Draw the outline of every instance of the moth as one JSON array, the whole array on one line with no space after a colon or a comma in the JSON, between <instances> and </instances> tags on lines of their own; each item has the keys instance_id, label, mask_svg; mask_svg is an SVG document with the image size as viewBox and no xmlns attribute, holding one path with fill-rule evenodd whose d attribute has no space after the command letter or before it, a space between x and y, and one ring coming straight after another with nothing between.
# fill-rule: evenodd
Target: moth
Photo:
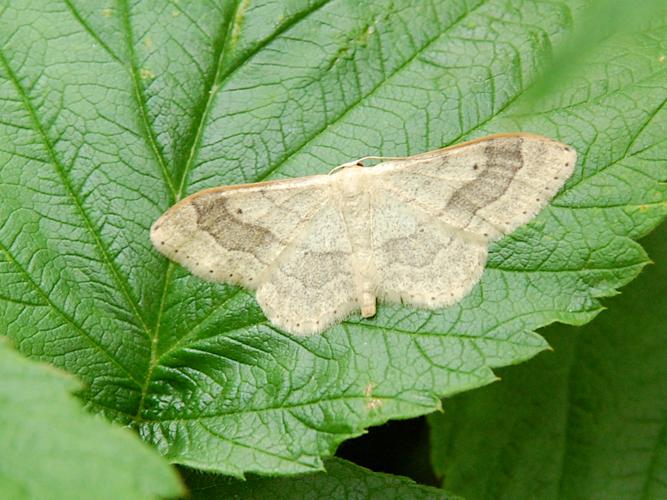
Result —
<instances>
[{"instance_id":1,"label":"moth","mask_svg":"<svg viewBox=\"0 0 667 500\"><path fill-rule=\"evenodd\" d=\"M489 244L533 219L557 193L573 172L577 154L570 146L545 137L523 133L495 135L409 157L390 158L372 167L364 167L365 158L341 165L328 174L250 184L215 187L190 195L166 211L151 227L151 241L157 250L201 278L238 285L256 291L256 299L270 323L295 335L317 334L359 310L365 319L375 314L377 301L408 304L419 308L436 309L453 305L469 293L484 271Z\"/></svg>"}]
</instances>

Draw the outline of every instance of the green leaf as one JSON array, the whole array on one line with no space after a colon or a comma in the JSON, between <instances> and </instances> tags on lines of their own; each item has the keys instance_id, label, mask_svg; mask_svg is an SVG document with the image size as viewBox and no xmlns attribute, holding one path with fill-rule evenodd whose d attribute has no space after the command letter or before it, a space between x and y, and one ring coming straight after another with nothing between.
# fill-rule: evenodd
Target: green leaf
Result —
<instances>
[{"instance_id":1,"label":"green leaf","mask_svg":"<svg viewBox=\"0 0 667 500\"><path fill-rule=\"evenodd\" d=\"M0 490L3 498L22 499L34 498L41 499L82 498L134 499L178 496L183 490L176 473L165 461L127 430L118 428L99 418L87 414L70 393L80 388L80 384L74 379L49 366L31 362L9 349L6 339L0 338L0 447L2 454L0 461Z\"/></svg>"},{"instance_id":2,"label":"green leaf","mask_svg":"<svg viewBox=\"0 0 667 500\"><path fill-rule=\"evenodd\" d=\"M665 162L667 20L659 15L641 32L608 37L589 53L572 81L526 111L522 102L555 50L565 43L582 9L578 2L523 2L521 8L502 0L459 0L447 2L333 0L277 2L116 2L102 9L96 2L31 0L11 3L0 12L0 221L0 325L27 356L52 362L87 382L82 398L94 410L121 424L129 424L173 462L239 476L247 472L282 474L318 470L340 442L388 419L423 415L439 407L439 398L492 382L492 368L524 361L548 346L533 330L554 321L583 324L600 312L598 300L632 279L648 260L643 249L633 241L656 225L666 213ZM369 154L410 155L490 133L519 129L540 133L574 145L581 157L576 171L561 195L532 223L492 247L488 267L480 284L458 305L436 313L383 304L373 320L354 318L316 338L295 338L268 325L251 294L236 288L202 282L162 258L151 248L147 232L152 222L174 201L205 187L326 172L340 163Z\"/></svg>"},{"instance_id":3,"label":"green leaf","mask_svg":"<svg viewBox=\"0 0 667 500\"><path fill-rule=\"evenodd\" d=\"M658 265L646 272L619 297L609 301L609 311L579 331L561 325L549 328L547 337L555 352L544 353L524 365L503 370L501 383L444 401L445 414L429 416L432 433L432 463L447 487L470 498L629 498L658 499L667 497L667 398L667 344L665 340L665 311L667 307L667 224L644 241Z\"/></svg>"},{"instance_id":4,"label":"green leaf","mask_svg":"<svg viewBox=\"0 0 667 500\"><path fill-rule=\"evenodd\" d=\"M375 498L392 499L426 499L453 500L459 498L438 489L417 484L408 478L373 472L344 460L333 458L325 462L326 471L285 478L250 478L246 481L192 471L184 471L193 500L229 498L258 499L272 498L289 500L299 498L342 498L350 500Z\"/></svg>"}]
</instances>

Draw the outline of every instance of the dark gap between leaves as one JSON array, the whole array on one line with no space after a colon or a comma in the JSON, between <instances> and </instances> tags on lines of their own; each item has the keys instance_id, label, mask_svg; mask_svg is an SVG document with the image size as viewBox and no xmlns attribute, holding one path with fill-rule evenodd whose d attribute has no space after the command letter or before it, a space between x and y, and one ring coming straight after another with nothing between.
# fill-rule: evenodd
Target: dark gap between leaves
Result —
<instances>
[{"instance_id":1,"label":"dark gap between leaves","mask_svg":"<svg viewBox=\"0 0 667 500\"><path fill-rule=\"evenodd\" d=\"M383 425L370 428L367 434L358 438L346 441L339 446L335 456L348 460L373 471L399 475L408 477L421 484L437 487L441 486L433 472L430 461L429 427L425 417L412 419L391 421Z\"/></svg>"}]
</instances>

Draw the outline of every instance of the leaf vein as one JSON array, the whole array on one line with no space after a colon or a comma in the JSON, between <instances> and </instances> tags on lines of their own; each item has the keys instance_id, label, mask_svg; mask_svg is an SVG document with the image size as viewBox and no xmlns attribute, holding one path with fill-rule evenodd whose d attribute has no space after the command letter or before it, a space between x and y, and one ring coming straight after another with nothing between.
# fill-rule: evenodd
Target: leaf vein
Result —
<instances>
[{"instance_id":1,"label":"leaf vein","mask_svg":"<svg viewBox=\"0 0 667 500\"><path fill-rule=\"evenodd\" d=\"M64 167L59 160L48 136L37 116L36 110L6 58L4 52L0 51L0 63L4 68L21 99L24 106L27 110L36 132L41 139L44 147L48 154L51 162L66 192L83 222L86 230L92 238L100 254L105 265L109 270L113 279L116 283L143 329L150 338L148 327L141 314L137 303L132 296L127 283L122 279L119 271L107 251L100 237L67 176Z\"/></svg>"}]
</instances>

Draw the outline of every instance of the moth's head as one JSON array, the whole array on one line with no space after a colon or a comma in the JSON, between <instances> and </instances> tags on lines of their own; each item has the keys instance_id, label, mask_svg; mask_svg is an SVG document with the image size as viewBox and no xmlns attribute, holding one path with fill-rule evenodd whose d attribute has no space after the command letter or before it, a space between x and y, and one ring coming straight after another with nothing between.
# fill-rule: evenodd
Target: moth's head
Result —
<instances>
[{"instance_id":1,"label":"moth's head","mask_svg":"<svg viewBox=\"0 0 667 500\"><path fill-rule=\"evenodd\" d=\"M329 175L336 174L347 171L354 171L359 169L365 167L365 166L361 160L355 160L355 161L344 163L336 167L329 172Z\"/></svg>"}]
</instances>

